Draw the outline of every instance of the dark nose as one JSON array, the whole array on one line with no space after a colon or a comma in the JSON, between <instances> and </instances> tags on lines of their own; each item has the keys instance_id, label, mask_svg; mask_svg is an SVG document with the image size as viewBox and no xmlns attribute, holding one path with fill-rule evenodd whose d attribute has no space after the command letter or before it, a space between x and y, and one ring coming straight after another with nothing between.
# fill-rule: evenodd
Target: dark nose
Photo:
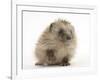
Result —
<instances>
[{"instance_id":1,"label":"dark nose","mask_svg":"<svg viewBox=\"0 0 100 80\"><path fill-rule=\"evenodd\" d=\"M71 37L69 36L67 36L67 40L71 40Z\"/></svg>"}]
</instances>

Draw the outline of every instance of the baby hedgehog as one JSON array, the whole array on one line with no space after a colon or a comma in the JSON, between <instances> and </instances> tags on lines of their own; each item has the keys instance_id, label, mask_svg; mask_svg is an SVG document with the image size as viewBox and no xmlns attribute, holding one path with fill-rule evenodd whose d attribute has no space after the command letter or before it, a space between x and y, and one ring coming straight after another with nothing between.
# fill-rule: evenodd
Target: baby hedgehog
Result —
<instances>
[{"instance_id":1,"label":"baby hedgehog","mask_svg":"<svg viewBox=\"0 0 100 80\"><path fill-rule=\"evenodd\" d=\"M50 24L43 33L40 38L36 46L35 52L36 56L36 57L38 61L35 65L55 65L66 66L70 65L70 61L72 58L75 52L74 53L76 46L76 39L74 27L71 24L71 23L65 20L58 19L58 20Z\"/></svg>"}]
</instances>

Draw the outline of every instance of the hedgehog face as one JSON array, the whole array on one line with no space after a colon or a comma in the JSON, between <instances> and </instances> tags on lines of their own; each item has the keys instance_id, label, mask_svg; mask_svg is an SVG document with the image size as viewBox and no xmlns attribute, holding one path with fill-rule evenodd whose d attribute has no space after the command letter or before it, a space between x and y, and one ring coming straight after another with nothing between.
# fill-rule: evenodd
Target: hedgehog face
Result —
<instances>
[{"instance_id":1,"label":"hedgehog face","mask_svg":"<svg viewBox=\"0 0 100 80\"><path fill-rule=\"evenodd\" d=\"M50 30L53 34L53 36L54 34L56 38L63 42L68 42L73 40L74 38L74 28L69 22L65 21L58 21L56 22L51 24L50 29Z\"/></svg>"}]
</instances>

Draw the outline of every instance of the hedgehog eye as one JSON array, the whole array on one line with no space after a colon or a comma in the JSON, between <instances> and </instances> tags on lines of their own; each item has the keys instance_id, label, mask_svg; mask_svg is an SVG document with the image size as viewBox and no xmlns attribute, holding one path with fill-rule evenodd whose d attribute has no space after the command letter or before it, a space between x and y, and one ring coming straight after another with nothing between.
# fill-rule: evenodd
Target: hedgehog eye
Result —
<instances>
[{"instance_id":1,"label":"hedgehog eye","mask_svg":"<svg viewBox=\"0 0 100 80\"><path fill-rule=\"evenodd\" d=\"M62 34L64 31L65 30L61 29L57 32L60 34Z\"/></svg>"}]
</instances>

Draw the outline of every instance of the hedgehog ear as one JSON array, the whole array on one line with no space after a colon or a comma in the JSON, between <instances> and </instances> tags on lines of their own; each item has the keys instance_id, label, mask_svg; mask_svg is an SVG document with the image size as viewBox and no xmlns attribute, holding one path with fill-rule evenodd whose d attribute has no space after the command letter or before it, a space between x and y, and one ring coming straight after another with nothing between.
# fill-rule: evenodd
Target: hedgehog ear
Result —
<instances>
[{"instance_id":1,"label":"hedgehog ear","mask_svg":"<svg viewBox=\"0 0 100 80\"><path fill-rule=\"evenodd\" d=\"M51 23L49 29L49 31L52 31L54 24L55 23Z\"/></svg>"}]
</instances>

